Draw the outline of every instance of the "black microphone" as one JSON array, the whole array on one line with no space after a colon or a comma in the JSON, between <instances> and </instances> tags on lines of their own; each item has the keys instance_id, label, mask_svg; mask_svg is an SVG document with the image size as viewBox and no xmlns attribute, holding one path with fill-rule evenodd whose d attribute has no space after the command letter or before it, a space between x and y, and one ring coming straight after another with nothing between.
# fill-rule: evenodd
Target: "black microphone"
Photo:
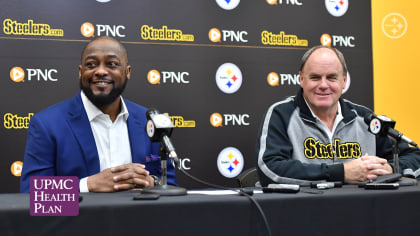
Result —
<instances>
[{"instance_id":1,"label":"black microphone","mask_svg":"<svg viewBox=\"0 0 420 236\"><path fill-rule=\"evenodd\" d=\"M375 135L379 135L384 136L388 135L393 138L397 140L402 140L413 146L417 147L417 144L413 141L395 129L394 129L396 122L393 120L385 116L381 115L376 115L373 113L369 113L365 115L364 120L365 122L368 126L368 131Z\"/></svg>"},{"instance_id":2,"label":"black microphone","mask_svg":"<svg viewBox=\"0 0 420 236\"><path fill-rule=\"evenodd\" d=\"M167 114L160 114L155 108L150 108L146 113L147 123L146 128L146 132L149 138L153 142L160 141L167 152L174 162L175 166L178 166L179 161L175 149L170 140L169 137L171 134L174 127L171 120Z\"/></svg>"}]
</instances>

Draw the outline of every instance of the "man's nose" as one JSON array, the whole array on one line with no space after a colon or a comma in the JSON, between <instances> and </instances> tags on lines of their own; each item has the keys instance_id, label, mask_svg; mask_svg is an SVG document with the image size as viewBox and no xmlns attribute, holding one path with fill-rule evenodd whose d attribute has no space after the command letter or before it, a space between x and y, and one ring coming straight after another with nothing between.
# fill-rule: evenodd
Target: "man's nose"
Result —
<instances>
[{"instance_id":1,"label":"man's nose","mask_svg":"<svg viewBox=\"0 0 420 236\"><path fill-rule=\"evenodd\" d=\"M105 66L106 65L100 64L95 71L95 75L99 76L103 76L108 74L108 72Z\"/></svg>"},{"instance_id":2,"label":"man's nose","mask_svg":"<svg viewBox=\"0 0 420 236\"><path fill-rule=\"evenodd\" d=\"M329 86L327 78L323 78L325 77L321 78L319 86L321 88L328 88Z\"/></svg>"}]
</instances>

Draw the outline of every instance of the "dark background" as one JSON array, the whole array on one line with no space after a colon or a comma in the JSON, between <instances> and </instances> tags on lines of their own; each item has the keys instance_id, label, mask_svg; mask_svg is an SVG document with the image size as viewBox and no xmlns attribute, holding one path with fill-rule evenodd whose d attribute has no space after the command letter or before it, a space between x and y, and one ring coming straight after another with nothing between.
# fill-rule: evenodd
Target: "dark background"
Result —
<instances>
[{"instance_id":1,"label":"dark background","mask_svg":"<svg viewBox=\"0 0 420 236\"><path fill-rule=\"evenodd\" d=\"M255 147L257 132L264 113L270 105L297 92L300 85L283 85L272 87L267 83L267 75L271 72L282 74L298 74L301 55L310 47L320 44L320 36L325 33L332 35L353 36L355 47L336 46L345 54L351 78L351 87L343 97L354 102L373 108L372 52L371 27L371 1L352 0L345 15L336 18L326 11L324 0L300 0L301 6L291 4L284 0L282 4L270 5L264 0L241 0L239 6L230 11L220 8L215 0L163 0L121 1L113 0L107 3L100 3L93 0L56 1L38 0L4 1L0 0L0 17L2 30L4 20L8 18L24 24L31 18L35 23L49 24L52 29L64 29L64 37L44 36L8 35L0 30L0 91L2 95L0 106L1 122L6 112L28 117L28 113L36 113L51 105L74 96L78 91L78 68L81 50L88 40L79 31L84 22L106 25L124 25L124 38L115 37L127 47L132 74L124 95L125 98L147 107L153 107L172 116L181 116L186 120L195 120L196 128L174 128L172 140L181 158L188 158L189 173L216 184L235 186L237 181L222 176L217 168L217 156L224 147L237 147L244 156L244 170L256 166ZM12 174L10 169L13 162L23 161L27 129L6 129L3 125L0 129L1 156L0 165L1 192L18 192L20 179ZM227 62L235 63L242 72L242 86L236 93L226 94L219 90L215 81L215 74L219 66ZM170 29L179 29L185 34L194 34L195 42L180 42L143 40L140 36L140 28L143 24L160 29L164 24ZM9 72L15 65L22 68L49 69L55 69L59 72L53 76L57 81L32 80L16 83L10 79ZM266 46L261 43L261 33L264 29L277 34L281 31L308 40L308 47L283 46ZM188 72L188 84L170 83L148 84L147 73L152 69L173 72ZM235 126L231 125L215 128L209 122L210 115L215 112L222 114L248 114L250 126ZM217 43L211 42L208 37L209 30L214 27L220 30L247 31L246 43L229 41ZM190 188L203 187L179 173L178 178L180 185Z\"/></svg>"}]
</instances>

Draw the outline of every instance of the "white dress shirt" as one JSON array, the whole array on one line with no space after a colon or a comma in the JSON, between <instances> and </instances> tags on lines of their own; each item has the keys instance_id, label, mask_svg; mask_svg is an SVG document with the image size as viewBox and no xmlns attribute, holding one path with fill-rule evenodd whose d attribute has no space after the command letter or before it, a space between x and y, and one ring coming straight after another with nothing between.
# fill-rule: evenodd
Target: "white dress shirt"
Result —
<instances>
[{"instance_id":1,"label":"white dress shirt","mask_svg":"<svg viewBox=\"0 0 420 236\"><path fill-rule=\"evenodd\" d=\"M326 132L328 134L331 145L332 144L334 143L332 139L333 137L333 135L339 123L339 122L343 120L343 118L341 110L341 106L339 100L337 103L337 112L333 127L333 128L331 131L324 122L317 116L315 114L312 110L305 98L304 97L305 102L313 116L314 117L316 118L317 122L319 122L321 125L325 133Z\"/></svg>"},{"instance_id":2,"label":"white dress shirt","mask_svg":"<svg viewBox=\"0 0 420 236\"><path fill-rule=\"evenodd\" d=\"M111 120L109 115L104 113L100 110L87 98L85 94L81 91L82 102L87 114L93 134L99 157L100 171L109 168L129 163L132 163L132 158L127 126L127 121L129 114L126 106L122 97L121 98L121 110L114 122ZM87 184L88 176L80 180L80 192L89 192Z\"/></svg>"}]
</instances>

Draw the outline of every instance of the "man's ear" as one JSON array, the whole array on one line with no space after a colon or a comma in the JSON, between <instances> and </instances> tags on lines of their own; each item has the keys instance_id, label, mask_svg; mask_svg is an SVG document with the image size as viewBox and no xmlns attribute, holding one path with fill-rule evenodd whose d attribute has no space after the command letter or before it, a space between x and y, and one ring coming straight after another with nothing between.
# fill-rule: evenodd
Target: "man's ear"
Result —
<instances>
[{"instance_id":1,"label":"man's ear","mask_svg":"<svg viewBox=\"0 0 420 236\"><path fill-rule=\"evenodd\" d=\"M79 66L79 79L81 79L82 70L82 66L80 64Z\"/></svg>"},{"instance_id":2,"label":"man's ear","mask_svg":"<svg viewBox=\"0 0 420 236\"><path fill-rule=\"evenodd\" d=\"M126 75L127 79L130 79L131 71L131 66L129 65L127 65L126 70Z\"/></svg>"}]
</instances>

